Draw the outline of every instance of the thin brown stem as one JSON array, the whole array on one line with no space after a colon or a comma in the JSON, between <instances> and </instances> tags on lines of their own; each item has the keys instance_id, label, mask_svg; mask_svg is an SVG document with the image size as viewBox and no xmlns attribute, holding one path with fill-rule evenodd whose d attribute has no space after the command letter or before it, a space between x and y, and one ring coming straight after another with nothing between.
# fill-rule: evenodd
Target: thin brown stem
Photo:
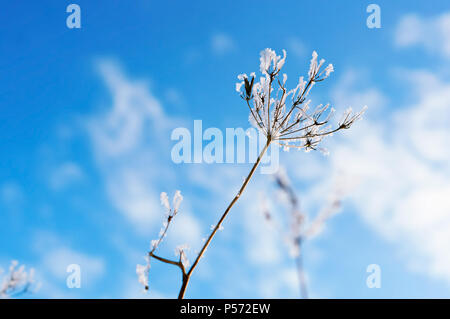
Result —
<instances>
[{"instance_id":1,"label":"thin brown stem","mask_svg":"<svg viewBox=\"0 0 450 319\"><path fill-rule=\"evenodd\" d=\"M280 113L282 109L282 107L285 103L282 104L283 99L286 93L286 88L282 85L280 81L278 79L278 83L281 88L283 92L283 93L279 101L278 107L277 105L276 108L274 119L273 123L274 121L273 128L278 122L278 118Z\"/></svg>"},{"instance_id":2,"label":"thin brown stem","mask_svg":"<svg viewBox=\"0 0 450 319\"><path fill-rule=\"evenodd\" d=\"M298 101L294 102L291 108L288 113L284 118L284 119L278 127L279 128L283 127L283 126L288 119L289 119L292 112L294 110L297 105L303 103L303 97L307 91L313 81L313 79L310 79L303 91L301 95L297 100Z\"/></svg>"},{"instance_id":3,"label":"thin brown stem","mask_svg":"<svg viewBox=\"0 0 450 319\"><path fill-rule=\"evenodd\" d=\"M251 106L250 105L249 100L246 100L248 107L255 121L259 128L261 128L265 133L265 130L263 126L260 124L263 122L260 115L258 114L260 113L257 113L259 118L260 118L260 123L257 119L255 115Z\"/></svg>"},{"instance_id":4,"label":"thin brown stem","mask_svg":"<svg viewBox=\"0 0 450 319\"><path fill-rule=\"evenodd\" d=\"M213 238L217 232L220 228L223 222L231 209L240 197L248 184L256 169L260 163L270 144L272 140L269 135L265 146L259 155L256 161L242 185L237 194L230 203L209 236L206 241L189 270L183 277L183 280L178 297L178 299L183 299L191 276L205 252Z\"/></svg>"},{"instance_id":5,"label":"thin brown stem","mask_svg":"<svg viewBox=\"0 0 450 319\"><path fill-rule=\"evenodd\" d=\"M330 131L324 132L323 133L309 134L309 133L302 136L290 137L280 137L276 139L282 141L296 140L300 139L311 138L329 135L334 133L338 131L343 129L342 125L341 127L340 125L339 127Z\"/></svg>"},{"instance_id":6,"label":"thin brown stem","mask_svg":"<svg viewBox=\"0 0 450 319\"><path fill-rule=\"evenodd\" d=\"M268 134L271 134L270 117L270 106L271 102L270 100L272 85L273 78L271 74L270 77L269 88L268 95L268 99L267 116L267 130Z\"/></svg>"},{"instance_id":7,"label":"thin brown stem","mask_svg":"<svg viewBox=\"0 0 450 319\"><path fill-rule=\"evenodd\" d=\"M184 268L181 262L179 262L167 259L154 254L155 253L150 253L150 256L162 262L170 264L177 266L181 268Z\"/></svg>"},{"instance_id":8,"label":"thin brown stem","mask_svg":"<svg viewBox=\"0 0 450 319\"><path fill-rule=\"evenodd\" d=\"M327 124L327 122L314 122L314 123L307 125L295 130L291 131L290 131L287 133L281 134L278 136L283 137L289 135L294 134L301 131L307 130L309 128L316 126L318 127Z\"/></svg>"}]
</instances>

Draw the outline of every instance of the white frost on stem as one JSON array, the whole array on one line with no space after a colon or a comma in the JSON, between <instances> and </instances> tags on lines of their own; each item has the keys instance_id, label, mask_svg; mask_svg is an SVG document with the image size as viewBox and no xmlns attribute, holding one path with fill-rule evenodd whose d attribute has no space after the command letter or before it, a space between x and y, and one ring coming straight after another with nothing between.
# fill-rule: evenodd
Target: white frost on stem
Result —
<instances>
[{"instance_id":1,"label":"white frost on stem","mask_svg":"<svg viewBox=\"0 0 450 319\"><path fill-rule=\"evenodd\" d=\"M146 264L144 265L137 264L136 269L136 273L138 276L138 280L141 285L143 285L145 290L149 290L149 281L148 281L150 266L150 262L151 256L162 261L174 264L177 264L177 262L172 261L156 256L155 252L167 234L168 229L173 219L177 214L183 198L180 190L176 190L172 200L172 207L170 203L167 193L163 192L160 195L161 204L165 208L166 212L166 216L159 234L159 238L151 241L150 246L150 251L146 259ZM180 257L180 261L183 265L188 264L188 261L185 252L187 248L186 246L179 246L176 250Z\"/></svg>"},{"instance_id":2,"label":"white frost on stem","mask_svg":"<svg viewBox=\"0 0 450 319\"><path fill-rule=\"evenodd\" d=\"M150 261L148 257L148 256L145 257L146 261L146 264L144 265L137 264L136 269L136 273L138 276L138 280L141 285L143 285L145 290L147 291L149 288L149 279Z\"/></svg>"},{"instance_id":3,"label":"white frost on stem","mask_svg":"<svg viewBox=\"0 0 450 319\"><path fill-rule=\"evenodd\" d=\"M161 204L165 207L167 211L170 211L171 207L170 206L168 197L167 193L163 192L160 195Z\"/></svg>"}]
</instances>

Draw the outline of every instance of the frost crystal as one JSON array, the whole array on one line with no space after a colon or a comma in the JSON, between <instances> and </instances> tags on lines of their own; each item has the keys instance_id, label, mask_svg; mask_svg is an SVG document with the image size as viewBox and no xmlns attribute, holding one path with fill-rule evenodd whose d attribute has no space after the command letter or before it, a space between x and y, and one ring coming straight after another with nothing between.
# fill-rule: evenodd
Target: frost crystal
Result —
<instances>
[{"instance_id":1,"label":"frost crystal","mask_svg":"<svg viewBox=\"0 0 450 319\"><path fill-rule=\"evenodd\" d=\"M170 207L169 200L167 194L168 193L162 192L160 195L161 204L162 204L169 212L171 208Z\"/></svg>"},{"instance_id":2,"label":"frost crystal","mask_svg":"<svg viewBox=\"0 0 450 319\"><path fill-rule=\"evenodd\" d=\"M150 265L148 257L146 259L147 263L144 265L137 264L136 269L136 273L138 276L138 280L141 285L143 285L145 290L148 290L149 288L148 279L150 267Z\"/></svg>"},{"instance_id":3,"label":"frost crystal","mask_svg":"<svg viewBox=\"0 0 450 319\"><path fill-rule=\"evenodd\" d=\"M183 199L183 196L181 195L181 191L177 190L175 193L173 200L173 205L175 213L177 211L178 211L180 205Z\"/></svg>"}]
</instances>

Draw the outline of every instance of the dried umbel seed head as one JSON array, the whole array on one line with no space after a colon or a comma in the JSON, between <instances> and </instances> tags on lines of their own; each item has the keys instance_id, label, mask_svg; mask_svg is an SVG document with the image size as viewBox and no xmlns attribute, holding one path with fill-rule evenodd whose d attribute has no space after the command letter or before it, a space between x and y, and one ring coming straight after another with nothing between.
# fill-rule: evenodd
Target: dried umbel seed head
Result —
<instances>
[{"instance_id":1,"label":"dried umbel seed head","mask_svg":"<svg viewBox=\"0 0 450 319\"><path fill-rule=\"evenodd\" d=\"M279 56L272 49L266 49L261 52L260 63L260 71L262 75L255 84L256 73L246 74L239 74L238 79L242 82L236 83L236 89L247 103L250 113L249 119L252 125L264 133L269 140L283 146L285 150L292 148L303 149L307 151L317 149L324 137L328 136L341 129L347 129L362 116L366 108L358 113L353 113L350 109L344 113L343 118L337 127L329 126L330 122L335 110L328 105L319 104L314 108L310 108L311 100L307 100L310 91L315 84L324 80L335 70L332 63L324 67L325 59L318 60L318 55L314 50L306 81L303 76L299 78L297 86L290 90L286 89L287 74L279 75L286 59L286 51L283 50L283 57Z\"/></svg>"}]
</instances>

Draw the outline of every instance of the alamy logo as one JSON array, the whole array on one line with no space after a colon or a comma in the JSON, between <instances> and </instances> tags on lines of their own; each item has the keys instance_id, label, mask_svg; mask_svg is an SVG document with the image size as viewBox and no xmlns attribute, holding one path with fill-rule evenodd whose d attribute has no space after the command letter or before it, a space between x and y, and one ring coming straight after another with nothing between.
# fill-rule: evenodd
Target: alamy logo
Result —
<instances>
[{"instance_id":1,"label":"alamy logo","mask_svg":"<svg viewBox=\"0 0 450 319\"><path fill-rule=\"evenodd\" d=\"M66 284L68 288L81 288L81 269L80 265L76 264L70 264L69 266L68 264L66 271L71 274L69 274L66 280Z\"/></svg>"},{"instance_id":2,"label":"alamy logo","mask_svg":"<svg viewBox=\"0 0 450 319\"><path fill-rule=\"evenodd\" d=\"M381 267L377 264L370 264L369 266L368 264L366 271L371 274L368 276L366 280L366 284L368 288L381 288Z\"/></svg>"},{"instance_id":3,"label":"alamy logo","mask_svg":"<svg viewBox=\"0 0 450 319\"><path fill-rule=\"evenodd\" d=\"M256 163L259 154L266 144L266 137L262 134L252 127L245 130L242 128L226 128L225 132L217 128L208 128L203 131L202 120L194 120L193 135L189 129L182 127L173 130L171 136L171 140L178 142L172 147L171 156L173 163L205 163L209 164L214 163ZM271 145L268 152L261 158L261 174L273 174L279 169L279 147L276 145Z\"/></svg>"},{"instance_id":4,"label":"alamy logo","mask_svg":"<svg viewBox=\"0 0 450 319\"><path fill-rule=\"evenodd\" d=\"M366 24L369 29L377 28L377 29L381 28L381 9L379 5L375 4L371 4L367 6L366 11L366 12L371 14L367 17Z\"/></svg>"},{"instance_id":5,"label":"alamy logo","mask_svg":"<svg viewBox=\"0 0 450 319\"><path fill-rule=\"evenodd\" d=\"M66 11L68 13L72 13L67 17L66 22L66 24L69 29L77 28L77 29L81 28L81 9L79 5L77 4L71 4L67 6Z\"/></svg>"}]
</instances>

